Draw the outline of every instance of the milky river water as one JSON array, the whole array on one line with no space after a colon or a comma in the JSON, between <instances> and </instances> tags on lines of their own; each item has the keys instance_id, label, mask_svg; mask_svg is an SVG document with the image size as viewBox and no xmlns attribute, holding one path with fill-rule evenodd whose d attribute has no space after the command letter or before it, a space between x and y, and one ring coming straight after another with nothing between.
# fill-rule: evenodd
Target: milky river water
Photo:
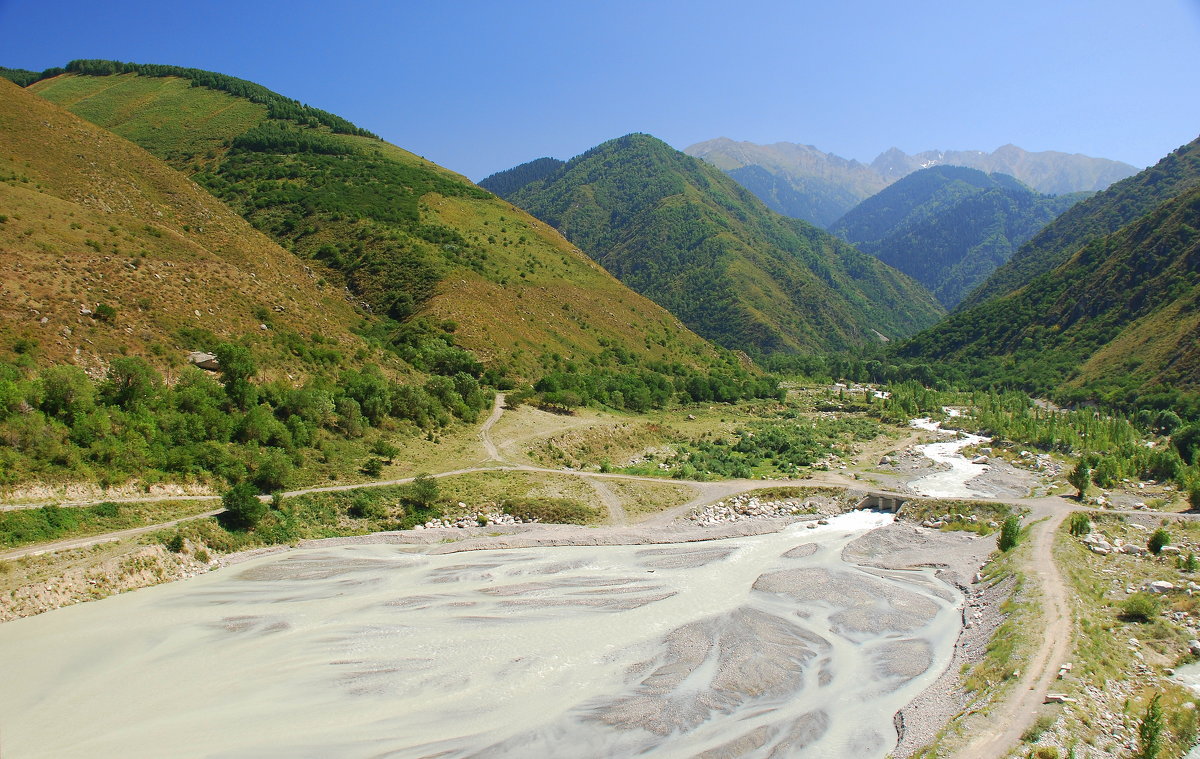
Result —
<instances>
[{"instance_id":1,"label":"milky river water","mask_svg":"<svg viewBox=\"0 0 1200 759\"><path fill-rule=\"evenodd\" d=\"M677 545L542 548L429 555L392 545L321 547L268 556L193 578L0 625L0 755L7 757L670 757L883 757L896 742L892 715L935 679L947 665L960 625L961 595L927 571L885 571L843 561L843 547L893 516L853 511L811 531L800 524L770 535Z\"/></svg>"}]
</instances>

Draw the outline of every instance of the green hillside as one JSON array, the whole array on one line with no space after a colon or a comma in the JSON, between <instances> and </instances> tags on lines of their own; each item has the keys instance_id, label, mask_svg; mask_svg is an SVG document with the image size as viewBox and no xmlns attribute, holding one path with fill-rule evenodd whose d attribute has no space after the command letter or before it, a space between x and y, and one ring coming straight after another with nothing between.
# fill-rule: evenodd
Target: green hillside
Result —
<instances>
[{"instance_id":1,"label":"green hillside","mask_svg":"<svg viewBox=\"0 0 1200 759\"><path fill-rule=\"evenodd\" d=\"M926 291L907 277L804 222L779 216L722 172L647 135L634 134L605 143L569 161L548 177L530 182L508 198L555 227L625 283L671 311L696 332L724 346L759 353L842 349L904 336L935 322L942 310Z\"/></svg>"},{"instance_id":2,"label":"green hillside","mask_svg":"<svg viewBox=\"0 0 1200 759\"><path fill-rule=\"evenodd\" d=\"M944 306L951 309L972 289L1011 257L1016 248L1066 209L1088 195L1083 193L1055 197L1038 194L1010 176L955 166L936 166L912 173L862 202L830 227L830 231L852 242L855 246L907 274L931 290Z\"/></svg>"},{"instance_id":3,"label":"green hillside","mask_svg":"<svg viewBox=\"0 0 1200 759\"><path fill-rule=\"evenodd\" d=\"M347 288L364 309L380 318L373 329L421 368L425 360L408 348L429 330L475 353L487 366L528 378L537 377L563 360L595 359L616 347L642 361L670 362L695 367L723 365L725 360L666 311L625 288L553 230L458 175L378 139L337 116L299 104L244 80L188 69L94 61L69 63L67 73L32 83L30 90L140 145L188 175L285 248L326 268L329 287Z\"/></svg>"},{"instance_id":4,"label":"green hillside","mask_svg":"<svg viewBox=\"0 0 1200 759\"><path fill-rule=\"evenodd\" d=\"M1065 262L1078 250L1092 241L1114 232L1152 210L1163 202L1200 183L1200 138L1179 148L1153 166L1116 184L1071 208L1018 249L1010 260L963 300L959 308L970 308L996 296L1011 292Z\"/></svg>"},{"instance_id":5,"label":"green hillside","mask_svg":"<svg viewBox=\"0 0 1200 759\"><path fill-rule=\"evenodd\" d=\"M1200 188L1193 187L1112 234L1093 239L1052 270L1038 276L1020 289L955 314L901 346L901 354L954 367L987 383L1016 385L1067 400L1096 399L1114 406L1175 408L1193 417L1200 412L1200 254Z\"/></svg>"}]
</instances>

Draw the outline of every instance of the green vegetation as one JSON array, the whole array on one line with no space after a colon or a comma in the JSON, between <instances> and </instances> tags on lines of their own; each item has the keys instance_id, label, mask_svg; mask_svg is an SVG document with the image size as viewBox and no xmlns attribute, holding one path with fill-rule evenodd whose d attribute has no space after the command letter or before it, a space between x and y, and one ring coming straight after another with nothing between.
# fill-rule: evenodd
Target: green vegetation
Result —
<instances>
[{"instance_id":1,"label":"green vegetation","mask_svg":"<svg viewBox=\"0 0 1200 759\"><path fill-rule=\"evenodd\" d=\"M1200 144L1200 140L1184 147L1155 166L1074 207L1036 236L1012 261L1039 261L1032 272L1003 286L993 299L975 302L897 348L899 358L930 362L949 383L1015 387L1069 404L1091 399L1130 412L1137 409L1172 410L1187 420L1200 417L1200 355L1191 350L1200 322L1196 307L1200 294L1194 266L1200 235Z\"/></svg>"},{"instance_id":2,"label":"green vegetation","mask_svg":"<svg viewBox=\"0 0 1200 759\"><path fill-rule=\"evenodd\" d=\"M48 506L0 512L0 548L7 549L152 525L201 513L215 508L215 501L192 502L178 501L165 501L145 504L107 502L85 507L70 507Z\"/></svg>"},{"instance_id":3,"label":"green vegetation","mask_svg":"<svg viewBox=\"0 0 1200 759\"><path fill-rule=\"evenodd\" d=\"M1138 759L1158 759L1163 748L1164 717L1160 703L1160 694L1155 694L1150 701L1145 714L1138 729L1139 740Z\"/></svg>"},{"instance_id":4,"label":"green vegetation","mask_svg":"<svg viewBox=\"0 0 1200 759\"><path fill-rule=\"evenodd\" d=\"M678 364L668 365L653 362L640 369L624 368L631 364L636 365L636 358L618 347L605 349L598 360L612 359L617 368L583 371L569 363L564 370L550 372L537 381L533 387L538 402L545 407L568 409L595 403L637 412L663 408L675 400L685 403L717 402L730 403L746 399L773 398L782 401L785 393L779 386L777 379L753 374L740 367L732 366L725 370L705 375ZM522 395L512 397L513 402L522 401Z\"/></svg>"},{"instance_id":5,"label":"green vegetation","mask_svg":"<svg viewBox=\"0 0 1200 759\"><path fill-rule=\"evenodd\" d=\"M1147 543L1147 548L1152 554L1157 555L1162 552L1162 548L1171 543L1171 535L1165 528L1157 528L1150 536Z\"/></svg>"},{"instance_id":6,"label":"green vegetation","mask_svg":"<svg viewBox=\"0 0 1200 759\"><path fill-rule=\"evenodd\" d=\"M966 294L1011 257L1015 249L1061 213L1087 194L1079 193L1061 197L1043 196L1011 177L958 166L938 165L909 174L856 206L828 229L926 286L946 308L953 308Z\"/></svg>"},{"instance_id":7,"label":"green vegetation","mask_svg":"<svg viewBox=\"0 0 1200 759\"><path fill-rule=\"evenodd\" d=\"M875 330L892 337L906 335L936 319L941 310L915 283L812 226L771 213L754 196L718 170L681 153L649 135L634 134L604 143L569 161L552 173L525 171L531 180L505 197L553 225L620 280L671 311L694 330L724 346L760 354L801 349L840 348L880 342Z\"/></svg>"},{"instance_id":8,"label":"green vegetation","mask_svg":"<svg viewBox=\"0 0 1200 759\"><path fill-rule=\"evenodd\" d=\"M1148 169L1125 179L1071 208L1018 250L1011 260L964 300L962 308L970 308L1012 292L1064 263L1080 248L1095 240L1111 234L1149 212L1159 205L1200 184L1200 139L1179 148Z\"/></svg>"},{"instance_id":9,"label":"green vegetation","mask_svg":"<svg viewBox=\"0 0 1200 759\"><path fill-rule=\"evenodd\" d=\"M1069 531L1072 536L1081 537L1091 532L1092 528L1092 521L1086 513L1078 512L1072 513L1068 521Z\"/></svg>"},{"instance_id":10,"label":"green vegetation","mask_svg":"<svg viewBox=\"0 0 1200 759\"><path fill-rule=\"evenodd\" d=\"M255 488L250 483L244 482L233 486L224 495L221 502L226 512L222 515L227 523L235 529L251 529L257 526L267 512L267 505L259 499Z\"/></svg>"},{"instance_id":11,"label":"green vegetation","mask_svg":"<svg viewBox=\"0 0 1200 759\"><path fill-rule=\"evenodd\" d=\"M225 342L214 347L222 365L219 384L194 367L181 372L172 386L165 385L159 372L140 357L113 358L106 378L96 381L72 366L53 366L37 371L27 366L0 364L0 484L10 485L36 478L87 480L115 485L135 476L148 483L163 479L201 479L250 482L263 492L282 489L292 482L296 469L328 458L341 442L376 436L404 425L412 432L439 430L457 420L474 421L479 411L489 406L492 397L475 376L462 372L431 376L422 384L403 384L387 377L376 367L313 376L297 387L289 383L255 383L257 368L251 352L243 345Z\"/></svg>"},{"instance_id":12,"label":"green vegetation","mask_svg":"<svg viewBox=\"0 0 1200 759\"><path fill-rule=\"evenodd\" d=\"M513 498L505 501L502 506L504 512L520 519L545 522L586 525L602 521L606 516L605 511L595 509L577 500L562 498Z\"/></svg>"},{"instance_id":13,"label":"green vegetation","mask_svg":"<svg viewBox=\"0 0 1200 759\"><path fill-rule=\"evenodd\" d=\"M1129 621L1140 623L1146 623L1156 619L1161 612L1163 604L1158 597L1150 593L1140 592L1133 594L1123 601L1121 605L1122 615Z\"/></svg>"},{"instance_id":14,"label":"green vegetation","mask_svg":"<svg viewBox=\"0 0 1200 759\"><path fill-rule=\"evenodd\" d=\"M1003 521L998 539L998 547L1000 551L1008 552L1017 546L1020 540L1021 532L1020 521L1019 517L1015 515L1011 515Z\"/></svg>"}]
</instances>

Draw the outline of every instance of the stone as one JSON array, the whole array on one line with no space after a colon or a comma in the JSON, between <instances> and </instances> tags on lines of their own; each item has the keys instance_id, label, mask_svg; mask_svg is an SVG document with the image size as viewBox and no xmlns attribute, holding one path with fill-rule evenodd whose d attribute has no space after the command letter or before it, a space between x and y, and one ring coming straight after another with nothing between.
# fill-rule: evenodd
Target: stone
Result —
<instances>
[{"instance_id":1,"label":"stone","mask_svg":"<svg viewBox=\"0 0 1200 759\"><path fill-rule=\"evenodd\" d=\"M1097 554L1103 555L1107 555L1111 553L1111 549L1107 544L1103 545L1100 545L1091 545L1090 548L1091 551Z\"/></svg>"},{"instance_id":2,"label":"stone","mask_svg":"<svg viewBox=\"0 0 1200 759\"><path fill-rule=\"evenodd\" d=\"M1175 589L1174 584L1166 581L1152 581L1145 584L1144 587L1149 591L1153 593L1166 593Z\"/></svg>"},{"instance_id":3,"label":"stone","mask_svg":"<svg viewBox=\"0 0 1200 759\"><path fill-rule=\"evenodd\" d=\"M974 458L971 461L972 464L979 465L987 464L989 461L988 457L980 455Z\"/></svg>"},{"instance_id":4,"label":"stone","mask_svg":"<svg viewBox=\"0 0 1200 759\"><path fill-rule=\"evenodd\" d=\"M1182 553L1182 550L1176 546L1169 546L1163 546L1160 550L1160 555L1178 555Z\"/></svg>"},{"instance_id":5,"label":"stone","mask_svg":"<svg viewBox=\"0 0 1200 759\"><path fill-rule=\"evenodd\" d=\"M1048 693L1045 698L1044 703L1049 704L1059 704L1076 703L1076 699L1068 697L1064 694Z\"/></svg>"}]
</instances>

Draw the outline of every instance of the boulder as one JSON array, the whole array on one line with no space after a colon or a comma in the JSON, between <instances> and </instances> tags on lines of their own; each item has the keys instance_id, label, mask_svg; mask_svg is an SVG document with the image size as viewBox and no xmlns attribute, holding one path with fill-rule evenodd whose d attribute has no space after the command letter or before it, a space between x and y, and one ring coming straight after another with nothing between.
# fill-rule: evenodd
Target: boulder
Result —
<instances>
[{"instance_id":1,"label":"boulder","mask_svg":"<svg viewBox=\"0 0 1200 759\"><path fill-rule=\"evenodd\" d=\"M1175 546L1168 545L1164 546L1160 549L1160 555L1178 555L1182 553L1182 551L1179 547Z\"/></svg>"},{"instance_id":2,"label":"boulder","mask_svg":"<svg viewBox=\"0 0 1200 759\"><path fill-rule=\"evenodd\" d=\"M1166 581L1152 581L1145 584L1144 588L1150 592L1158 594L1166 593L1175 589L1174 584Z\"/></svg>"},{"instance_id":3,"label":"boulder","mask_svg":"<svg viewBox=\"0 0 1200 759\"><path fill-rule=\"evenodd\" d=\"M989 461L988 457L980 455L975 457L971 461L972 464L979 465L987 464Z\"/></svg>"}]
</instances>

